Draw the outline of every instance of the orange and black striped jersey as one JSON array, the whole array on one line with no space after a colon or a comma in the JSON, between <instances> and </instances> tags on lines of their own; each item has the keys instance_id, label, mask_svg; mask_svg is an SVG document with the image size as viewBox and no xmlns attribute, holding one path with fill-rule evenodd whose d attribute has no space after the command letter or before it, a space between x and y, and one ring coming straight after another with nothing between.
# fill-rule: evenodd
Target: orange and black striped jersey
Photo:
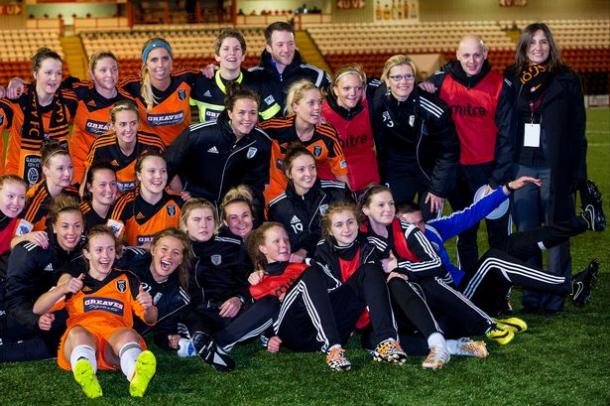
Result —
<instances>
[{"instance_id":1,"label":"orange and black striped jersey","mask_svg":"<svg viewBox=\"0 0 610 406\"><path fill-rule=\"evenodd\" d=\"M103 135L99 137L94 141L86 158L85 163L85 169L90 168L93 164L103 162L109 163L116 171L118 189L122 192L128 191L134 189L136 180L135 167L136 161L139 156L148 152L162 153L165 148L163 143L157 135L143 132L138 132L136 136L136 144L133 152L127 157L120 148L116 135L112 133Z\"/></svg>"},{"instance_id":2,"label":"orange and black striped jersey","mask_svg":"<svg viewBox=\"0 0 610 406\"><path fill-rule=\"evenodd\" d=\"M0 100L0 134L2 134L4 130L10 130L12 122L12 110L8 102L4 100ZM0 141L0 174L5 174L4 165L5 159L4 152L4 136Z\"/></svg>"},{"instance_id":3,"label":"orange and black striped jersey","mask_svg":"<svg viewBox=\"0 0 610 406\"><path fill-rule=\"evenodd\" d=\"M122 195L117 201L112 211L110 219L122 223L122 238L131 246L140 246L150 243L155 234L170 227L178 227L183 201L179 196L164 192L160 201L155 204L149 204L140 196L138 188Z\"/></svg>"},{"instance_id":4,"label":"orange and black striped jersey","mask_svg":"<svg viewBox=\"0 0 610 406\"><path fill-rule=\"evenodd\" d=\"M102 96L96 91L94 83L90 81L82 81L74 84L73 88L76 94L78 101L78 106L75 114L73 130L69 143L69 147L72 158L74 170L73 180L80 182L83 178L85 170L85 166L84 162L91 147L96 138L110 131L110 111L116 102L126 98L119 94L114 97L109 99Z\"/></svg>"},{"instance_id":5,"label":"orange and black striped jersey","mask_svg":"<svg viewBox=\"0 0 610 406\"><path fill-rule=\"evenodd\" d=\"M27 191L26 196L26 205L24 219L33 225L33 231L42 231L46 230L46 220L49 206L53 199L48 190L45 179L43 179ZM63 189L61 193L75 198L80 201L78 190L73 186L68 186Z\"/></svg>"},{"instance_id":6,"label":"orange and black striped jersey","mask_svg":"<svg viewBox=\"0 0 610 406\"><path fill-rule=\"evenodd\" d=\"M80 210L83 215L84 223L85 221L84 230L84 234L87 234L90 229L97 225L105 225L108 219L100 216L93 208L89 201L83 201L80 205Z\"/></svg>"},{"instance_id":7,"label":"orange and black striped jersey","mask_svg":"<svg viewBox=\"0 0 610 406\"><path fill-rule=\"evenodd\" d=\"M141 79L137 77L124 80L119 85L122 95L135 101L139 110L141 124L140 129L147 132L157 134L167 146L184 130L191 124L191 112L189 102L192 89L196 80L201 75L198 71L184 70L172 72L170 85L165 91L159 91L153 87L153 92L157 100L151 110L147 110L146 103L141 95Z\"/></svg>"},{"instance_id":8,"label":"orange and black striped jersey","mask_svg":"<svg viewBox=\"0 0 610 406\"><path fill-rule=\"evenodd\" d=\"M275 118L261 122L260 126L272 139L271 159L269 173L269 183L264 193L267 204L285 190L287 185L287 180L284 174L283 160L290 144L298 141L312 153L318 166L323 163L328 163L334 176L347 176L348 170L341 146L338 140L336 131L331 124L322 124L316 125L312 138L307 141L301 141L297 134L295 126L295 115L291 115L284 118Z\"/></svg>"},{"instance_id":9,"label":"orange and black striped jersey","mask_svg":"<svg viewBox=\"0 0 610 406\"><path fill-rule=\"evenodd\" d=\"M41 147L46 140L58 141L68 146L69 125L73 120L77 105L76 94L71 90L59 89L50 104L46 106L37 106L37 97L31 93L36 91L33 83L18 99L9 103L13 114L11 130L8 145L5 169L7 173L18 175L28 182L30 188L41 179Z\"/></svg>"},{"instance_id":10,"label":"orange and black striped jersey","mask_svg":"<svg viewBox=\"0 0 610 406\"><path fill-rule=\"evenodd\" d=\"M98 281L87 275L84 280L84 288L72 295L67 299L63 299L54 304L50 311L65 309L68 313L67 330L77 325L86 327L87 325L101 327L110 330L133 327L133 314L143 320L144 310L141 304L136 299L139 292L140 283L138 277L129 272L114 269L102 281Z\"/></svg>"}]
</instances>

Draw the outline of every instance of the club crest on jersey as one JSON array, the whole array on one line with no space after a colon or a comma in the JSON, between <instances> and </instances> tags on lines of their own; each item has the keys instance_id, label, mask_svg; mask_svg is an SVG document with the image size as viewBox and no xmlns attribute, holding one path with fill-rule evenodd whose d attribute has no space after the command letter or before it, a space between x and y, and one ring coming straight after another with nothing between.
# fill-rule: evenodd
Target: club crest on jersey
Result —
<instances>
[{"instance_id":1,"label":"club crest on jersey","mask_svg":"<svg viewBox=\"0 0 610 406\"><path fill-rule=\"evenodd\" d=\"M247 152L247 158L249 159L253 158L256 154L257 152L257 148L255 147L250 147Z\"/></svg>"},{"instance_id":2,"label":"club crest on jersey","mask_svg":"<svg viewBox=\"0 0 610 406\"><path fill-rule=\"evenodd\" d=\"M124 293L127 289L127 285L126 280L117 280L116 282L116 286L117 290L121 293Z\"/></svg>"},{"instance_id":3,"label":"club crest on jersey","mask_svg":"<svg viewBox=\"0 0 610 406\"><path fill-rule=\"evenodd\" d=\"M382 114L382 120L388 128L394 127L394 123L391 118L390 114L388 111L384 111Z\"/></svg>"},{"instance_id":4,"label":"club crest on jersey","mask_svg":"<svg viewBox=\"0 0 610 406\"><path fill-rule=\"evenodd\" d=\"M222 255L218 254L216 255L212 255L211 258L211 262L216 266L220 265L222 262Z\"/></svg>"},{"instance_id":5,"label":"club crest on jersey","mask_svg":"<svg viewBox=\"0 0 610 406\"><path fill-rule=\"evenodd\" d=\"M317 158L321 156L320 155L322 154L322 148L319 146L314 146L312 153L316 159Z\"/></svg>"},{"instance_id":6,"label":"club crest on jersey","mask_svg":"<svg viewBox=\"0 0 610 406\"><path fill-rule=\"evenodd\" d=\"M25 164L24 177L31 186L35 184L40 180L41 157L39 156L30 155L25 157Z\"/></svg>"},{"instance_id":7,"label":"club crest on jersey","mask_svg":"<svg viewBox=\"0 0 610 406\"><path fill-rule=\"evenodd\" d=\"M270 105L274 103L275 101L274 97L272 95L268 95L270 96L267 96L264 100L267 105Z\"/></svg>"},{"instance_id":8,"label":"club crest on jersey","mask_svg":"<svg viewBox=\"0 0 610 406\"><path fill-rule=\"evenodd\" d=\"M327 211L329 207L329 205L328 204L324 204L319 206L319 210L321 215L324 216Z\"/></svg>"},{"instance_id":9,"label":"club crest on jersey","mask_svg":"<svg viewBox=\"0 0 610 406\"><path fill-rule=\"evenodd\" d=\"M186 96L185 94L185 90L182 89L178 91L178 97L180 100L184 100Z\"/></svg>"},{"instance_id":10,"label":"club crest on jersey","mask_svg":"<svg viewBox=\"0 0 610 406\"><path fill-rule=\"evenodd\" d=\"M176 215L176 207L173 205L168 205L167 207L167 211L168 215L173 217L174 216Z\"/></svg>"},{"instance_id":11,"label":"club crest on jersey","mask_svg":"<svg viewBox=\"0 0 610 406\"><path fill-rule=\"evenodd\" d=\"M408 123L410 127L414 127L415 121L415 117L414 115L410 115L408 121Z\"/></svg>"}]
</instances>

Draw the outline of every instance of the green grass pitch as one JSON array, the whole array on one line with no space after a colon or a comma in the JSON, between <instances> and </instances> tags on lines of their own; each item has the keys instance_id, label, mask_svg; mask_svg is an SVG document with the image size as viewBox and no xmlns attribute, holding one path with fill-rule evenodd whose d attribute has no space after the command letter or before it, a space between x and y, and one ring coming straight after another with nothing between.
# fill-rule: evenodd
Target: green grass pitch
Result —
<instances>
[{"instance_id":1,"label":"green grass pitch","mask_svg":"<svg viewBox=\"0 0 610 406\"><path fill-rule=\"evenodd\" d=\"M539 405L609 405L610 398L610 230L603 233L589 233L573 240L574 272L578 271L593 257L599 257L602 262L602 272L591 303L582 310L567 303L565 312L556 316L523 315L530 328L505 347L489 343L490 357L484 360L455 358L442 370L433 372L420 369L421 359L413 357L402 367L373 363L353 339L348 346L348 355L354 364L351 372L334 374L325 366L323 354L267 353L253 343L240 346L233 352L237 362L237 370L228 374L218 373L197 359L183 360L153 348L158 357L158 372L143 400L131 400L128 394L128 384L120 372L102 372L98 375L105 394L103 399L90 403L109 404L161 404L260 405L264 404L329 405L353 404L362 405L499 405L516 404ZM0 365L0 404L82 404L87 401L70 374L59 369L54 360ZM604 195L606 213L610 215L610 109L588 109L589 177L598 183ZM513 301L518 312L520 292L515 291Z\"/></svg>"}]
</instances>

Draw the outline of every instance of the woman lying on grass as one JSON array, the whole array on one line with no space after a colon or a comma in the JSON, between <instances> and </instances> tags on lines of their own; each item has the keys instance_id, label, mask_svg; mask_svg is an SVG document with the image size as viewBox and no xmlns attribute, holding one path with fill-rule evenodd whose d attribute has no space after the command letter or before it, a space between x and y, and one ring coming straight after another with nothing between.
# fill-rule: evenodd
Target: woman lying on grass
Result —
<instances>
[{"instance_id":1,"label":"woman lying on grass","mask_svg":"<svg viewBox=\"0 0 610 406\"><path fill-rule=\"evenodd\" d=\"M111 230L102 226L96 226L88 233L88 241L83 253L89 264L88 273L75 277L65 274L61 276L56 287L41 296L34 305L33 312L40 315L65 308L68 313L67 329L62 338L58 352L58 363L61 368L73 371L74 377L89 398L96 398L102 396L102 391L96 376L97 369L115 369L119 367L130 382L130 396L142 397L156 371L156 359L152 352L146 350L146 345L143 339L133 328L133 312L146 323L152 325L157 321L157 309L153 304L152 297L140 287L140 282L133 274L117 270L113 266L119 244Z\"/></svg>"}]
</instances>

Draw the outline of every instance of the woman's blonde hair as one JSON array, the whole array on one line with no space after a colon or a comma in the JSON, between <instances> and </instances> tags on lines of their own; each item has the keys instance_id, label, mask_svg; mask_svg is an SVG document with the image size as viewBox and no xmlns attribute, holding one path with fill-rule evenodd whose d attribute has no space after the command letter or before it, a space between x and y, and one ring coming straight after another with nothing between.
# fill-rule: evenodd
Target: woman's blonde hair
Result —
<instances>
[{"instance_id":1,"label":"woman's blonde hair","mask_svg":"<svg viewBox=\"0 0 610 406\"><path fill-rule=\"evenodd\" d=\"M22 178L16 175L12 174L7 174L0 176L0 191L5 185L5 184L13 182L14 183L20 184L22 186L27 189L27 182Z\"/></svg>"},{"instance_id":2,"label":"woman's blonde hair","mask_svg":"<svg viewBox=\"0 0 610 406\"><path fill-rule=\"evenodd\" d=\"M180 225L180 229L184 232L188 234L187 222L190 215L193 210L201 208L206 208L210 209L213 215L215 226L218 226L218 221L216 208L213 203L206 199L200 198L189 198L184 204L181 209Z\"/></svg>"},{"instance_id":3,"label":"woman's blonde hair","mask_svg":"<svg viewBox=\"0 0 610 406\"><path fill-rule=\"evenodd\" d=\"M362 66L358 64L352 65L347 65L340 68L336 71L332 83L331 87L331 91L336 98L335 88L338 86L338 82L344 77L348 75L353 75L357 76L360 80L363 86L365 86L367 82L367 78Z\"/></svg>"},{"instance_id":4,"label":"woman's blonde hair","mask_svg":"<svg viewBox=\"0 0 610 406\"><path fill-rule=\"evenodd\" d=\"M158 101L153 92L150 76L146 64L147 58L151 50L155 48L162 48L166 50L171 58L173 59L172 49L168 41L162 38L152 38L145 43L142 50L142 61L141 76L142 80L141 91L141 95L146 103L147 110L151 110L154 106L154 103Z\"/></svg>"},{"instance_id":5,"label":"woman's blonde hair","mask_svg":"<svg viewBox=\"0 0 610 406\"><path fill-rule=\"evenodd\" d=\"M393 68L397 66L406 65L410 67L415 76L417 72L416 67L413 61L406 55L398 54L399 55L394 55L387 59L384 65L383 71L382 73L381 80L387 83L389 80L389 73Z\"/></svg>"},{"instance_id":6,"label":"woman's blonde hair","mask_svg":"<svg viewBox=\"0 0 610 406\"><path fill-rule=\"evenodd\" d=\"M313 83L305 79L303 79L293 83L289 88L288 93L286 99L286 109L289 114L293 113L292 104L298 104L304 96L305 92L313 89L317 90L322 94L321 90L316 87Z\"/></svg>"},{"instance_id":7,"label":"woman's blonde hair","mask_svg":"<svg viewBox=\"0 0 610 406\"><path fill-rule=\"evenodd\" d=\"M253 194L247 186L242 184L230 189L225 195L222 200L220 207L221 216L220 217L222 220L227 221L226 214L226 207L234 203L245 203L249 208L252 216L254 219L253 198Z\"/></svg>"}]
</instances>

